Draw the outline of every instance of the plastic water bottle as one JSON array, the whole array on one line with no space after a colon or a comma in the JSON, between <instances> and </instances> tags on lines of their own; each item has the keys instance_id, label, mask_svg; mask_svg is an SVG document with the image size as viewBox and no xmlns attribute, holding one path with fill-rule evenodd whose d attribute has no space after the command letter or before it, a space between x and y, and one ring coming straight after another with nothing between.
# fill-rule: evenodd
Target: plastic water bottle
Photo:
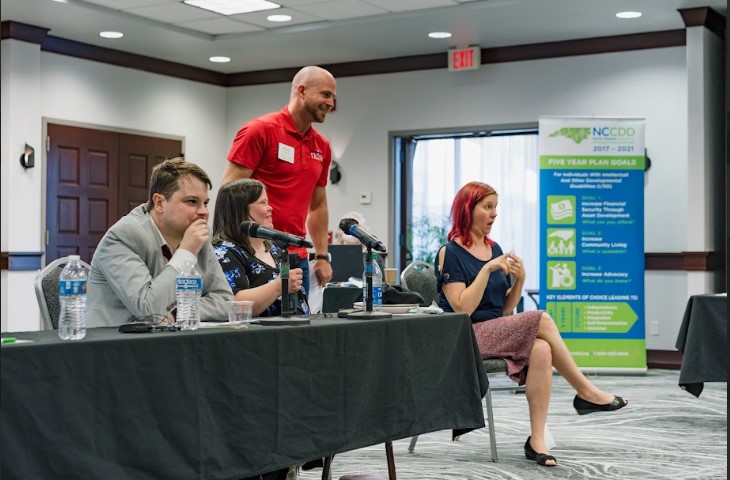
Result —
<instances>
[{"instance_id":1,"label":"plastic water bottle","mask_svg":"<svg viewBox=\"0 0 730 480\"><path fill-rule=\"evenodd\" d=\"M58 335L63 340L79 340L85 338L87 327L87 307L86 298L88 277L85 269L80 262L80 255L71 255L68 262L62 271L59 278L59 290L60 312L58 322Z\"/></svg>"},{"instance_id":2,"label":"plastic water bottle","mask_svg":"<svg viewBox=\"0 0 730 480\"><path fill-rule=\"evenodd\" d=\"M195 330L199 328L200 324L200 313L199 306L202 293L203 285L201 277L195 266L195 262L186 262L176 279L176 326L183 330Z\"/></svg>"},{"instance_id":3,"label":"plastic water bottle","mask_svg":"<svg viewBox=\"0 0 730 480\"><path fill-rule=\"evenodd\" d=\"M373 311L382 311L382 292L383 274L377 262L377 253L371 253L372 262L365 264L365 270L363 274L363 305L367 305L367 282L368 268L370 268L372 272L372 279Z\"/></svg>"}]
</instances>

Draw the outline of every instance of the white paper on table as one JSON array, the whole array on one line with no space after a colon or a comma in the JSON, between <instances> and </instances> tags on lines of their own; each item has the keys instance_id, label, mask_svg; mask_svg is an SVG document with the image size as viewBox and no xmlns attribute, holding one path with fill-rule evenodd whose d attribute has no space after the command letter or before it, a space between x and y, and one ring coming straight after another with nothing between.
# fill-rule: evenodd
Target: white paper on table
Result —
<instances>
[{"instance_id":1,"label":"white paper on table","mask_svg":"<svg viewBox=\"0 0 730 480\"><path fill-rule=\"evenodd\" d=\"M319 281L314 271L314 261L310 261L309 272L309 291L307 296L307 300L311 314L316 314L321 311L323 300L323 293L324 287L318 283Z\"/></svg>"}]
</instances>

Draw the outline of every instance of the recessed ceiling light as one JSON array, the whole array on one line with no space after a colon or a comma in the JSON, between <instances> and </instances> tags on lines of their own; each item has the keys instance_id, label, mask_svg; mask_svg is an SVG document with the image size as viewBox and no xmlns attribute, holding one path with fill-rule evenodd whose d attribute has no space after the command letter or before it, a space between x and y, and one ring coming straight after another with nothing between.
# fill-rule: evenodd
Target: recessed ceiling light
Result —
<instances>
[{"instance_id":1,"label":"recessed ceiling light","mask_svg":"<svg viewBox=\"0 0 730 480\"><path fill-rule=\"evenodd\" d=\"M125 35L123 33L114 31L103 31L99 33L100 36L104 38L113 39L121 38Z\"/></svg>"},{"instance_id":2,"label":"recessed ceiling light","mask_svg":"<svg viewBox=\"0 0 730 480\"><path fill-rule=\"evenodd\" d=\"M184 0L184 3L193 6L218 13L225 15L232 15L279 8L282 7L278 4L264 0Z\"/></svg>"},{"instance_id":3,"label":"recessed ceiling light","mask_svg":"<svg viewBox=\"0 0 730 480\"><path fill-rule=\"evenodd\" d=\"M281 14L283 15L269 15L267 18L268 21L275 22L287 22L291 20L292 18L291 16Z\"/></svg>"},{"instance_id":4,"label":"recessed ceiling light","mask_svg":"<svg viewBox=\"0 0 730 480\"><path fill-rule=\"evenodd\" d=\"M227 63L231 61L230 57L222 56L213 56L209 58L210 63L211 62L218 63Z\"/></svg>"},{"instance_id":5,"label":"recessed ceiling light","mask_svg":"<svg viewBox=\"0 0 730 480\"><path fill-rule=\"evenodd\" d=\"M432 32L427 35L431 38L440 39L447 38L451 38L452 34L448 32Z\"/></svg>"},{"instance_id":6,"label":"recessed ceiling light","mask_svg":"<svg viewBox=\"0 0 730 480\"><path fill-rule=\"evenodd\" d=\"M51 0L58 3L68 3L68 0Z\"/></svg>"},{"instance_id":7,"label":"recessed ceiling light","mask_svg":"<svg viewBox=\"0 0 730 480\"><path fill-rule=\"evenodd\" d=\"M620 12L616 14L616 17L626 19L642 17L642 13L641 12L633 11L623 11L625 12Z\"/></svg>"}]
</instances>

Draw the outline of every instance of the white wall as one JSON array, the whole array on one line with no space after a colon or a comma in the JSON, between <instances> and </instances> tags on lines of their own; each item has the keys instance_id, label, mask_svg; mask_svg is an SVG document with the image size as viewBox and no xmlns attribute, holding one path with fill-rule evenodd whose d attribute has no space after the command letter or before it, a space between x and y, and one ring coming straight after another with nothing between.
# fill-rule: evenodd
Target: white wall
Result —
<instances>
[{"instance_id":1,"label":"white wall","mask_svg":"<svg viewBox=\"0 0 730 480\"><path fill-rule=\"evenodd\" d=\"M685 47L484 65L479 71L451 73L443 69L338 79L338 109L318 129L329 138L343 173L342 182L328 188L331 228L335 228L340 216L351 209L363 212L371 229L382 239L392 238L392 222L389 215L391 172L388 132L427 129L443 129L537 122L540 115L585 115L645 117L646 121L646 144L653 163L645 182L645 250L652 252L679 252L689 250L682 226L688 223L688 107L688 79ZM234 132L248 119L283 107L288 100L290 84L285 83L227 89L41 52L38 118L185 138L186 158L200 164L218 184ZM646 275L646 318L662 322L661 336L647 336L647 348L672 350L688 294L686 272L652 272ZM38 239L43 228L34 216L12 226L34 231ZM372 205L359 205L359 191L373 191ZM20 313L3 309L3 331L7 328L6 319ZM6 58L3 54L3 102L6 94ZM14 295L3 273L3 295ZM11 161L3 148L3 173ZM41 198L44 193L34 184L32 195ZM3 174L3 201L7 198L5 178ZM8 80L18 82L14 68ZM3 122L3 146L6 142L6 128ZM9 250L3 233L3 251ZM8 227L3 215L3 229ZM3 103L3 120L7 109Z\"/></svg>"},{"instance_id":2,"label":"white wall","mask_svg":"<svg viewBox=\"0 0 730 480\"><path fill-rule=\"evenodd\" d=\"M40 92L40 51L38 45L14 40L4 40L1 45L2 67L1 71L2 89L2 138L0 150L1 163L2 221L1 251L37 252L42 251L39 223L41 218L42 190L40 165L44 154L41 141ZM0 275L1 288L0 305L2 331L13 330L38 329L40 318L33 288L34 271L3 271ZM21 166L19 160L26 143L35 148L35 168L25 169Z\"/></svg>"},{"instance_id":3,"label":"white wall","mask_svg":"<svg viewBox=\"0 0 730 480\"><path fill-rule=\"evenodd\" d=\"M685 47L670 48L486 65L477 71L452 73L445 70L433 70L392 74L341 78L337 82L338 109L319 128L330 140L343 174L341 183L328 187L331 229L336 229L339 218L350 209L364 214L372 231L381 238L391 238L394 225L389 216L391 169L388 147L388 132L395 131L532 123L536 124L540 115L585 115L642 117L646 119L646 145L653 164L645 182L645 250L651 252L679 252L688 250L686 237L676 226L688 224L688 187L686 181L688 165L687 114L688 92ZM646 276L646 324L655 319L661 323L660 336L647 335L647 349L673 350L687 296L687 274L683 272L652 272ZM288 84L231 88L228 94L229 137L245 120L285 104L289 89ZM372 205L359 205L359 191L372 190ZM503 215L508 216L509 205L503 205Z\"/></svg>"}]
</instances>

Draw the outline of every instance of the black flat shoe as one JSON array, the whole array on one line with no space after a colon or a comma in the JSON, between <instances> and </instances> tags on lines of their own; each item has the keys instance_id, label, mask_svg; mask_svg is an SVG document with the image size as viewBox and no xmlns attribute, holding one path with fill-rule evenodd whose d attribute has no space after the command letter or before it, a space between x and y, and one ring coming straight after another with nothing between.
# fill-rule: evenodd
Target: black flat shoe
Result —
<instances>
[{"instance_id":1,"label":"black flat shoe","mask_svg":"<svg viewBox=\"0 0 730 480\"><path fill-rule=\"evenodd\" d=\"M536 461L540 465L548 467L553 467L557 465L556 457L543 453L537 453L532 447L530 443L531 437L528 437L524 447L525 455L528 460ZM546 463L551 460L556 463L553 464L548 464Z\"/></svg>"},{"instance_id":2,"label":"black flat shoe","mask_svg":"<svg viewBox=\"0 0 730 480\"><path fill-rule=\"evenodd\" d=\"M576 395L573 401L573 405L579 415L583 415L596 412L607 411L614 411L622 408L628 404L628 402L620 397L615 396L611 403L605 404L596 404L582 399Z\"/></svg>"}]
</instances>

